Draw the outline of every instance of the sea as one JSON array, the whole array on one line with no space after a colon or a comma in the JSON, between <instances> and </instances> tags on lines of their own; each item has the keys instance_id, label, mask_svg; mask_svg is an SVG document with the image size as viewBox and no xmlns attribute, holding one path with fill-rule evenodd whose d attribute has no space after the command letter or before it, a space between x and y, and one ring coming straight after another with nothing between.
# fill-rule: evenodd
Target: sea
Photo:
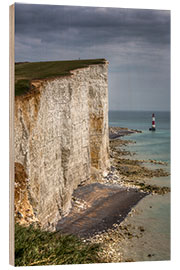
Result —
<instances>
[{"instance_id":1,"label":"sea","mask_svg":"<svg viewBox=\"0 0 180 270\"><path fill-rule=\"evenodd\" d=\"M121 251L125 260L133 259L135 261L155 261L170 260L170 193L163 195L148 195L137 204L135 208L135 214L127 217L127 222L136 227L141 226L144 228L144 232L141 238L133 238L133 240L123 244ZM154 111L109 111L109 126L125 127L131 129L136 129L142 131L142 133L136 133L122 137L125 139L135 141L135 143L129 144L124 148L136 154L135 155L126 157L128 158L144 160L154 160L166 162L166 165L160 165L149 163L144 163L145 166L155 169L158 168L162 168L166 170L170 173L170 126L170 112ZM165 177L154 177L150 179L146 179L146 182L158 186L171 186L170 181L170 176ZM152 123L152 113L155 113L156 131L148 131Z\"/></svg>"}]
</instances>

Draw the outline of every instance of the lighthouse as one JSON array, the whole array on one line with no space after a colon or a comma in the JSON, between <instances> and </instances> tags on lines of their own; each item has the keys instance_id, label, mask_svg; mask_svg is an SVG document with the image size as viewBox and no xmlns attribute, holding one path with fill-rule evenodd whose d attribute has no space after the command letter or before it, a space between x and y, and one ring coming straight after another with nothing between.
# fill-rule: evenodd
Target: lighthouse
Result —
<instances>
[{"instance_id":1,"label":"lighthouse","mask_svg":"<svg viewBox=\"0 0 180 270\"><path fill-rule=\"evenodd\" d=\"M155 131L156 130L155 123L155 116L153 112L152 117L152 127L148 129L151 131Z\"/></svg>"}]
</instances>

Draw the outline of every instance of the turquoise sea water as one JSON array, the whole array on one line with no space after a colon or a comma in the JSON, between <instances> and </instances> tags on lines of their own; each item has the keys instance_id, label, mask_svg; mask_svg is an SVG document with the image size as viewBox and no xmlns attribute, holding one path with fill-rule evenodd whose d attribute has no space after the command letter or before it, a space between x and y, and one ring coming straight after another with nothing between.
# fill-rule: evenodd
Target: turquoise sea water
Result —
<instances>
[{"instance_id":1,"label":"turquoise sea water","mask_svg":"<svg viewBox=\"0 0 180 270\"><path fill-rule=\"evenodd\" d=\"M167 166L157 165L146 163L143 165L154 168L163 168L169 172L170 172L170 112L136 112L114 111L109 111L109 126L115 126L126 127L132 129L137 129L142 131L142 133L138 133L128 136L124 136L124 139L133 140L137 142L134 144L129 144L125 149L137 153L132 157L127 157L130 158L147 160L149 159L167 162ZM163 196L158 195L148 196L141 201L136 207L140 214L130 218L130 222L140 226L144 226L145 230L143 237L139 240L134 241L134 243L129 246L124 246L124 255L127 259L131 254L136 261L153 260L170 260L170 193ZM170 186L170 176L166 177L147 179L146 182L160 186ZM155 113L156 123L156 132L149 131L149 127L151 127L152 113ZM153 256L148 256L148 254L153 254Z\"/></svg>"},{"instance_id":2,"label":"turquoise sea water","mask_svg":"<svg viewBox=\"0 0 180 270\"><path fill-rule=\"evenodd\" d=\"M146 157L146 159L155 159L165 161L170 163L170 112L155 112L156 124L156 131L154 132L149 131L149 127L151 127L152 113L150 112L139 112L109 111L109 126L118 126L141 130L142 132L141 134L137 133L132 135L128 138L136 141L136 145L131 145L133 151L136 151L139 157Z\"/></svg>"}]
</instances>

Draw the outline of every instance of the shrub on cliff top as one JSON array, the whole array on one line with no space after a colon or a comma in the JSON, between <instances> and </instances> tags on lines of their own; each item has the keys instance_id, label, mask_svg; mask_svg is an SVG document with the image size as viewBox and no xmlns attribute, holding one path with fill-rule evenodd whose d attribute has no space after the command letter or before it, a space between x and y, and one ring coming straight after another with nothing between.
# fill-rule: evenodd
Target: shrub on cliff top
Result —
<instances>
[{"instance_id":1,"label":"shrub on cliff top","mask_svg":"<svg viewBox=\"0 0 180 270\"><path fill-rule=\"evenodd\" d=\"M15 226L15 266L22 266L45 265L49 265L72 264L81 264L96 263L101 262L98 256L99 245L95 244L89 244L85 243L77 237L70 235L61 235L57 233L53 232L42 231L39 229L35 229L32 225L29 227L24 227L17 224Z\"/></svg>"}]
</instances>

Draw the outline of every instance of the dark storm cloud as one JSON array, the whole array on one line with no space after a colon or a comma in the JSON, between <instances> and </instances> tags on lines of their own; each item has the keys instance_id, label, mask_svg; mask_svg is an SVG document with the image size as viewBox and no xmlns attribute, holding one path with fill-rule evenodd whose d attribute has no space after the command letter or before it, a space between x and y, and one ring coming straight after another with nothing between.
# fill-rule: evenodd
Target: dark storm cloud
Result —
<instances>
[{"instance_id":1,"label":"dark storm cloud","mask_svg":"<svg viewBox=\"0 0 180 270\"><path fill-rule=\"evenodd\" d=\"M86 7L43 5L15 4L15 57L16 61L39 61L97 58L106 58L109 62L109 109L157 109L164 110L169 109L170 89L170 11L130 9ZM149 101L153 100L153 104Z\"/></svg>"},{"instance_id":2,"label":"dark storm cloud","mask_svg":"<svg viewBox=\"0 0 180 270\"><path fill-rule=\"evenodd\" d=\"M74 38L72 46L81 46L86 45L91 41L95 42L98 44L117 42L125 43L131 40L164 45L169 43L170 32L169 25L170 21L169 12L165 11L145 10L122 9L108 8L78 7L39 5L28 5L16 4L16 35L18 36L38 38L43 42L50 42L54 43L58 42L62 43L62 38L67 38L67 42L72 40Z\"/></svg>"}]
</instances>

